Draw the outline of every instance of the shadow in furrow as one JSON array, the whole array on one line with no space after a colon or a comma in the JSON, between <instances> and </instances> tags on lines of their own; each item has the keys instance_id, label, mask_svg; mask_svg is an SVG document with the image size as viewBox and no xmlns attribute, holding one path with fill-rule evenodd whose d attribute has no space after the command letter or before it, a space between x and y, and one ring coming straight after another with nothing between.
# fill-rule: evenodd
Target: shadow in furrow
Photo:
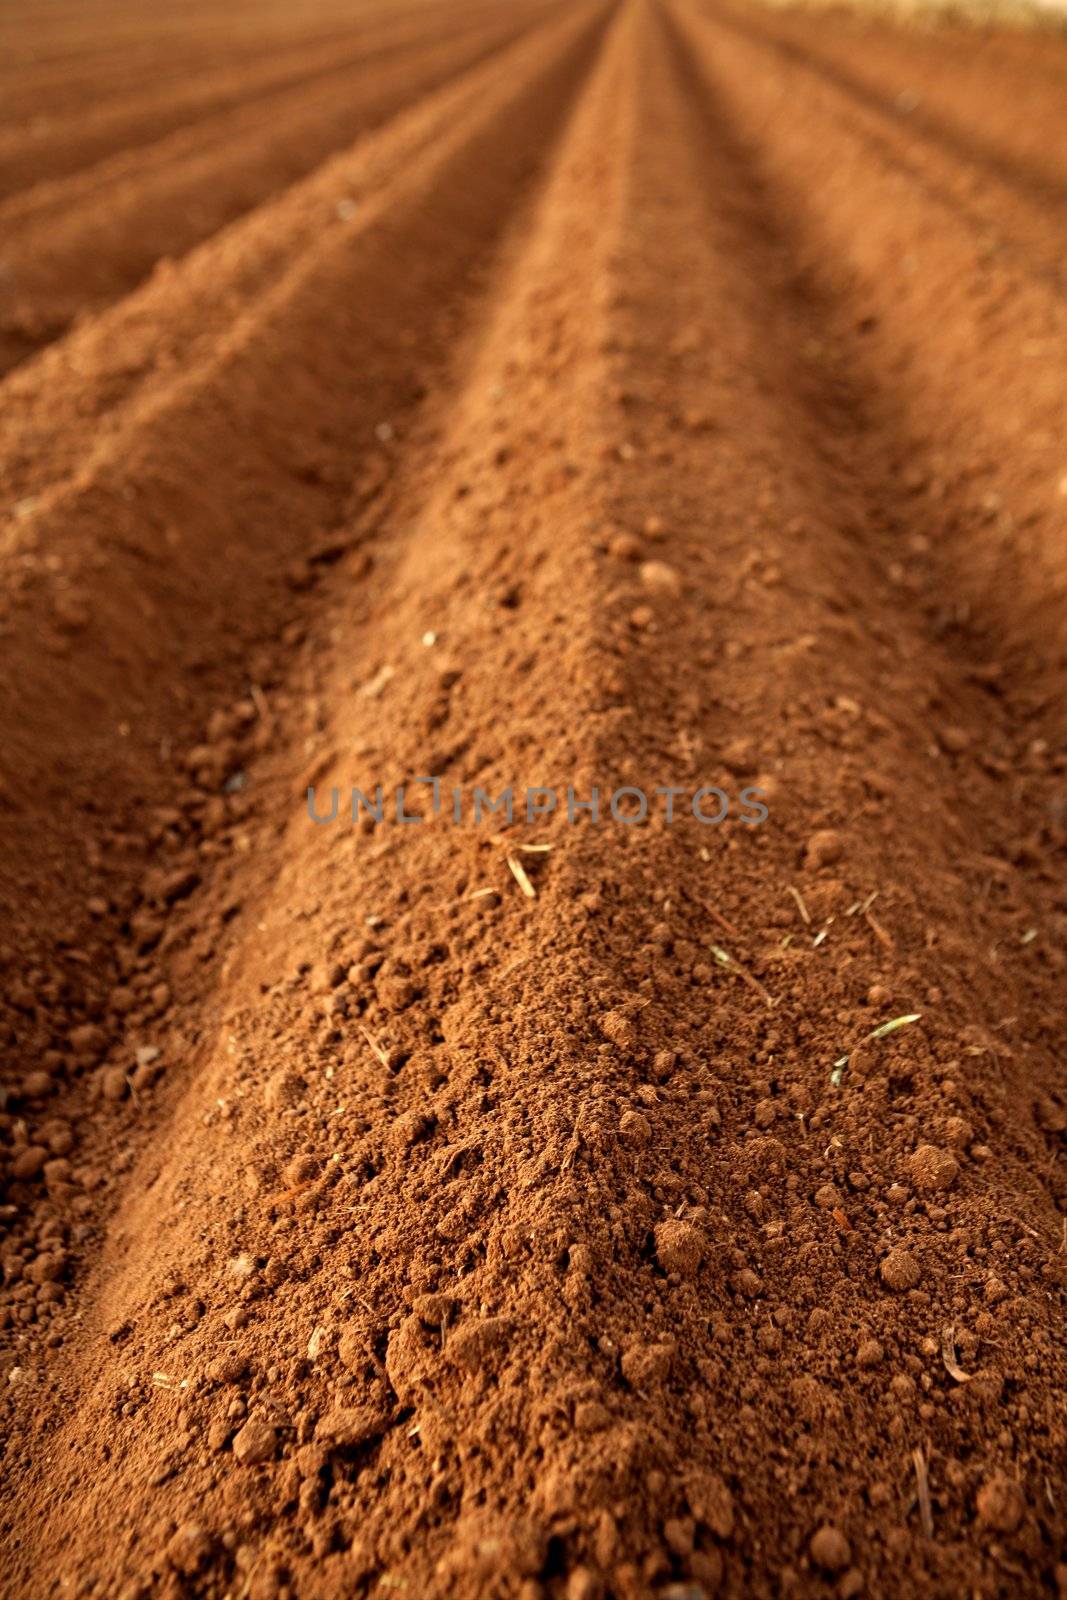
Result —
<instances>
[{"instance_id":1,"label":"shadow in furrow","mask_svg":"<svg viewBox=\"0 0 1067 1600\"><path fill-rule=\"evenodd\" d=\"M902 480L906 472L917 475L926 460L926 444L910 427L907 401L868 360L852 306L819 272L820 242L806 228L800 199L780 192L765 171L758 151L740 134L725 92L712 78L669 8L662 13L675 71L702 126L708 145L736 176L736 210L762 268L758 276L798 330L797 349L807 340L819 351L819 360L799 360L782 351L783 388L800 399L813 451L825 465L829 495L842 483L857 486L866 505L864 526L871 536L863 555L876 563L868 576L882 578L902 557L928 580L925 599L916 589L918 607L909 600L907 627L917 630L926 647L952 663L963 682L980 679L989 662L1018 656L1023 632L1033 651L1028 622L1043 596L1028 593L1026 573L1018 571L1014 590L988 595L981 613L966 601L961 564L969 555L951 535L952 508L932 516ZM1053 674L1061 673L1063 640L1048 639L1044 666ZM985 695L974 701L991 718L1001 711ZM714 203L714 179L709 176L709 203ZM1001 696L1010 699L1010 685L1001 682ZM1021 695L1034 685L1018 684ZM782 262L793 264L783 275Z\"/></svg>"},{"instance_id":2,"label":"shadow in furrow","mask_svg":"<svg viewBox=\"0 0 1067 1600\"><path fill-rule=\"evenodd\" d=\"M1037 207L1061 206L1067 198L1067 181L1061 171L1014 159L986 140L974 126L965 132L924 102L909 109L903 131L917 135L943 147L964 164L981 169L1007 188L1021 191ZM902 116L884 92L815 48L773 36L762 28L747 23L734 13L715 8L715 19L756 43L775 50L787 60L819 76L867 109L896 124Z\"/></svg>"},{"instance_id":3,"label":"shadow in furrow","mask_svg":"<svg viewBox=\"0 0 1067 1600\"><path fill-rule=\"evenodd\" d=\"M776 53L784 62L827 84L886 129L884 136L867 127L863 135L886 163L896 168L980 235L992 226L990 217L909 157L900 147L901 138L924 144L959 164L967 172L979 172L1023 202L1033 214L1037 233L1048 229L1067 196L1067 180L1051 168L1042 169L1014 160L972 131L966 134L923 104L910 109L905 120L885 95L835 61L813 49L768 33L767 29L722 7L707 8L707 16L751 45ZM1065 287L1059 249L1034 235L1029 248L1040 256L1022 253L1030 270L1061 293ZM1016 252L1020 242L1013 238L1007 241Z\"/></svg>"}]
</instances>

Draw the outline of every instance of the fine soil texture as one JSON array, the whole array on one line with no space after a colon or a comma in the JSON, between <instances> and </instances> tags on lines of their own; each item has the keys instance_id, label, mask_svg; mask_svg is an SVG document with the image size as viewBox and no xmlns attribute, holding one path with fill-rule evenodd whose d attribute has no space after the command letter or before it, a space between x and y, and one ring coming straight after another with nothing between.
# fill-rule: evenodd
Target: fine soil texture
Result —
<instances>
[{"instance_id":1,"label":"fine soil texture","mask_svg":"<svg viewBox=\"0 0 1067 1600\"><path fill-rule=\"evenodd\" d=\"M4 1600L483 1600L937 1600L1067 1595L1065 1042L1067 986L1067 39L748 9L736 0L241 0L150 8L127 0L9 0L0 21L0 1581Z\"/></svg>"}]
</instances>

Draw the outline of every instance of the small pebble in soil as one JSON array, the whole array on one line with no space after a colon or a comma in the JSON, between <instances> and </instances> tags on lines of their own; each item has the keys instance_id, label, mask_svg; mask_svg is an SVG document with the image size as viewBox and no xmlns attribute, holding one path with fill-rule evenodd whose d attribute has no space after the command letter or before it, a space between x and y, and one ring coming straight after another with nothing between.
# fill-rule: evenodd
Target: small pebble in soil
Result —
<instances>
[{"instance_id":1,"label":"small pebble in soil","mask_svg":"<svg viewBox=\"0 0 1067 1600\"><path fill-rule=\"evenodd\" d=\"M723 1540L730 1538L734 1530L735 1516L733 1497L723 1478L714 1471L694 1468L687 1477L686 1494L690 1509L696 1519L707 1524L716 1537Z\"/></svg>"},{"instance_id":2,"label":"small pebble in soil","mask_svg":"<svg viewBox=\"0 0 1067 1600\"><path fill-rule=\"evenodd\" d=\"M368 1342L362 1331L357 1329L347 1329L341 1334L338 1345L338 1357L342 1365L351 1372L358 1372L366 1365L368 1358Z\"/></svg>"},{"instance_id":3,"label":"small pebble in soil","mask_svg":"<svg viewBox=\"0 0 1067 1600\"><path fill-rule=\"evenodd\" d=\"M389 1129L388 1139L394 1149L404 1150L414 1145L426 1137L433 1129L432 1119L417 1111L409 1111L398 1116Z\"/></svg>"},{"instance_id":4,"label":"small pebble in soil","mask_svg":"<svg viewBox=\"0 0 1067 1600\"><path fill-rule=\"evenodd\" d=\"M98 1056L102 1053L106 1042L106 1037L102 1028L94 1024L84 1024L72 1030L69 1036L69 1044L76 1056L86 1059Z\"/></svg>"},{"instance_id":5,"label":"small pebble in soil","mask_svg":"<svg viewBox=\"0 0 1067 1600\"><path fill-rule=\"evenodd\" d=\"M761 1294L763 1286L762 1281L758 1274L749 1267L745 1267L733 1274L730 1281L733 1287L744 1297L748 1299L755 1299Z\"/></svg>"},{"instance_id":6,"label":"small pebble in soil","mask_svg":"<svg viewBox=\"0 0 1067 1600\"><path fill-rule=\"evenodd\" d=\"M59 1121L48 1124L47 1139L48 1148L54 1156L66 1156L73 1150L75 1141L73 1132L68 1124Z\"/></svg>"},{"instance_id":7,"label":"small pebble in soil","mask_svg":"<svg viewBox=\"0 0 1067 1600\"><path fill-rule=\"evenodd\" d=\"M408 978L401 975L379 977L377 985L377 996L382 1008L391 1013L398 1013L408 1008L416 998L415 984Z\"/></svg>"}]
</instances>

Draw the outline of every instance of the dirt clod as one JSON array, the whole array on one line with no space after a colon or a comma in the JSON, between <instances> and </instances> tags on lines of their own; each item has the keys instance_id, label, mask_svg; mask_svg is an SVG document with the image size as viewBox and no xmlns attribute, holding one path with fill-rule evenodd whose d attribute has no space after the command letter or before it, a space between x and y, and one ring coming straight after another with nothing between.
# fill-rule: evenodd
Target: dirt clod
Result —
<instances>
[{"instance_id":1,"label":"dirt clod","mask_svg":"<svg viewBox=\"0 0 1067 1600\"><path fill-rule=\"evenodd\" d=\"M371 1407L359 1407L343 1406L326 1413L320 1418L315 1431L315 1437L317 1441L339 1448L355 1448L378 1436L386 1423L382 1413Z\"/></svg>"},{"instance_id":2,"label":"dirt clod","mask_svg":"<svg viewBox=\"0 0 1067 1600\"><path fill-rule=\"evenodd\" d=\"M15 1155L11 1162L10 1168L11 1176L17 1181L26 1181L37 1177L43 1170L49 1158L49 1151L42 1146L30 1145Z\"/></svg>"},{"instance_id":3,"label":"dirt clod","mask_svg":"<svg viewBox=\"0 0 1067 1600\"><path fill-rule=\"evenodd\" d=\"M655 1242L657 1258L665 1271L669 1273L675 1272L686 1278L693 1278L698 1272L706 1253L707 1241L701 1230L693 1224L678 1219L670 1219L657 1225L655 1229Z\"/></svg>"},{"instance_id":4,"label":"dirt clod","mask_svg":"<svg viewBox=\"0 0 1067 1600\"><path fill-rule=\"evenodd\" d=\"M822 830L809 837L805 852L805 866L815 870L837 863L841 859L844 849L844 842L840 834L833 830Z\"/></svg>"},{"instance_id":5,"label":"dirt clod","mask_svg":"<svg viewBox=\"0 0 1067 1600\"><path fill-rule=\"evenodd\" d=\"M914 1254L901 1246L893 1248L882 1260L879 1270L882 1281L890 1289L897 1293L906 1291L917 1286L922 1276L922 1269L920 1263Z\"/></svg>"},{"instance_id":6,"label":"dirt clod","mask_svg":"<svg viewBox=\"0 0 1067 1600\"><path fill-rule=\"evenodd\" d=\"M166 1551L168 1561L175 1571L186 1577L193 1577L210 1562L214 1549L214 1542L205 1529L198 1523L190 1522L182 1525L174 1532L167 1544Z\"/></svg>"},{"instance_id":7,"label":"dirt clod","mask_svg":"<svg viewBox=\"0 0 1067 1600\"><path fill-rule=\"evenodd\" d=\"M825 1523L811 1536L809 1547L812 1559L822 1570L832 1573L841 1571L847 1567L851 1559L851 1547L848 1539L837 1527Z\"/></svg>"},{"instance_id":8,"label":"dirt clod","mask_svg":"<svg viewBox=\"0 0 1067 1600\"><path fill-rule=\"evenodd\" d=\"M917 1189L924 1191L937 1191L951 1189L959 1174L959 1163L950 1151L927 1144L916 1149L909 1159L908 1168L911 1179Z\"/></svg>"},{"instance_id":9,"label":"dirt clod","mask_svg":"<svg viewBox=\"0 0 1067 1600\"><path fill-rule=\"evenodd\" d=\"M879 1340L871 1338L863 1341L858 1345L856 1352L856 1362L859 1367L869 1369L876 1367L883 1361L885 1353L883 1345Z\"/></svg>"},{"instance_id":10,"label":"dirt clod","mask_svg":"<svg viewBox=\"0 0 1067 1600\"><path fill-rule=\"evenodd\" d=\"M1026 1510L1026 1499L1020 1484L1003 1472L995 1472L982 1481L977 1492L975 1502L978 1518L983 1527L995 1532L1005 1534L1015 1533L1022 1521Z\"/></svg>"},{"instance_id":11,"label":"dirt clod","mask_svg":"<svg viewBox=\"0 0 1067 1600\"><path fill-rule=\"evenodd\" d=\"M602 1015L599 1020L600 1030L606 1037L622 1049L632 1048L636 1042L636 1030L632 1021L623 1011L613 1010Z\"/></svg>"},{"instance_id":12,"label":"dirt clod","mask_svg":"<svg viewBox=\"0 0 1067 1600\"><path fill-rule=\"evenodd\" d=\"M278 1442L277 1432L273 1425L263 1419L251 1418L235 1435L232 1442L233 1453L239 1463L246 1466L259 1465L272 1459L276 1453Z\"/></svg>"}]
</instances>

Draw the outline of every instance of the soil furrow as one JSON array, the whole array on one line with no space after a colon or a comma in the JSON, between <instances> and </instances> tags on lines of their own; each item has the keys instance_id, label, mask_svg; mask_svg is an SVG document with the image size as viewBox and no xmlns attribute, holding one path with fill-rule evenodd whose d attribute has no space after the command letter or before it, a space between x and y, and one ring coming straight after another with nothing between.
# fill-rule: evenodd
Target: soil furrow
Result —
<instances>
[{"instance_id":1,"label":"soil furrow","mask_svg":"<svg viewBox=\"0 0 1067 1600\"><path fill-rule=\"evenodd\" d=\"M633 763L644 769L658 747L702 748L700 674L684 699L676 692L678 658L713 667L704 738L738 779L770 783L776 828L754 847L714 856L715 888L698 891L717 911L715 943L744 960L779 1004L759 1033L759 997L737 985L743 1004L716 1008L723 1054L766 1061L763 1082L750 1071L715 1087L728 1132L768 1130L796 1195L834 1193L843 1219L821 1234L786 1200L790 1289L785 1293L761 1218L783 1215L762 1183L726 1208L737 1279L754 1267L771 1321L763 1342L752 1315L738 1317L723 1338L727 1352L757 1341L736 1382L714 1418L771 1409L785 1432L781 1457L768 1461L759 1422L728 1444L764 1546L794 1572L804 1567L805 1520L792 1497L812 1495L809 1527L823 1515L844 1527L843 1484L865 1479L869 1517L885 1483L902 1480L912 1444L938 1463L939 1542L933 1547L882 1530L887 1566L864 1577L893 1591L903 1553L921 1593L952 1583L971 1559L966 1461L973 1461L982 1429L931 1406L894 1413L904 1390L833 1382L834 1365L872 1329L877 1343L921 1338L939 1313L923 1296L905 1310L889 1305L873 1259L904 1232L922 1257L925 1228L950 1229L938 1208L898 1229L878 1200L907 1169L907 1140L940 1142L954 1115L1006 1117L997 1187L1041 1238L1045 1274L1055 1274L1056 1207L1036 1172L1048 1170L1030 1108L1056 1070L1058 961L1004 957L1030 917L1057 926L1051 805L1061 781L999 714L987 711L964 670L908 613L880 602L879 567L903 533L924 548L926 532L896 474L899 447L873 394L857 393L855 366L825 361L832 326L818 284L797 268L808 256L706 74L694 72L678 45L673 66L693 108L689 128L663 131L666 150L701 149L693 185L705 188L715 228L710 262L695 247L664 276L679 289L668 301L655 255L627 270L633 358L619 385L630 398L638 459L662 452L658 495L643 474L623 517L632 529L651 500L666 527L689 530L690 572L715 623L690 637L673 618L668 662L658 675L645 650L629 681ZM923 1028L828 1094L811 1058L834 1061L834 1033L861 1035L863 1004L927 1013ZM1042 841L1031 871L1006 866L1016 841L998 825L1006 761L1019 762ZM709 226L664 157L633 217L661 210L689 240L705 240ZM729 1194L744 1163L735 1145L700 1175L708 1194ZM987 1179L974 1167L967 1221L986 1216ZM1013 1027L1007 1059L991 1043L1005 1017L1027 1015L1025 1035ZM952 1236L967 1254L983 1245L962 1223L957 1202ZM651 385L641 366L652 351L673 353ZM1029 1304L1046 1344L1053 1332L1039 1294ZM655 882L691 884L696 862L685 876L663 863ZM796 1321L797 1306L818 1282L819 1309ZM800 891L811 925L789 908L789 886ZM959 1283L980 1283L981 1269L961 1260ZM698 468L690 433L711 436ZM990 951L982 965L959 962L967 948ZM869 916L851 929L848 918L876 894ZM880 1408L873 1436L861 1419L872 1404ZM993 906L988 901L991 862L1000 862ZM840 1440L855 1437L864 1453L843 1455ZM766 1577L760 1561L746 1580L755 1589ZM1063 1447L1057 1430L1036 1452ZM825 843L834 864L815 871ZM775 950L774 926L791 928ZM961 777L960 748L973 752Z\"/></svg>"},{"instance_id":2,"label":"soil furrow","mask_svg":"<svg viewBox=\"0 0 1067 1600\"><path fill-rule=\"evenodd\" d=\"M896 165L920 189L965 220L988 250L991 241L1061 290L1064 239L1063 200L1067 192L1067 172L1039 140L1018 138L1018 119L1009 118L998 142L995 127L963 130L952 116L940 113L933 99L904 88L895 96L882 92L867 72L851 71L833 54L778 38L763 22L722 10L719 19L751 41L780 55L793 72L810 73L840 99L849 119L871 141L878 162ZM1041 97L1036 97L1032 128L1041 126ZM1050 93L1046 109L1050 112L1058 97Z\"/></svg>"},{"instance_id":3,"label":"soil furrow","mask_svg":"<svg viewBox=\"0 0 1067 1600\"><path fill-rule=\"evenodd\" d=\"M0 320L0 374L62 335L78 316L94 312L130 290L160 261L169 263L313 169L332 154L453 78L495 55L539 24L521 13L501 26L482 28L454 43L409 50L396 64L380 67L370 77L362 64L326 89L319 83L293 92L268 111L243 109L165 140L161 144L37 193L32 212L10 217L4 249L10 307Z\"/></svg>"},{"instance_id":4,"label":"soil furrow","mask_svg":"<svg viewBox=\"0 0 1067 1600\"><path fill-rule=\"evenodd\" d=\"M396 131L396 153L377 162L387 180L381 192L363 195L357 219L336 212L351 175L342 164L326 189L333 227L321 232L323 192L317 187L309 212L280 213L315 242L271 273L256 299L238 273L232 292L243 307L214 340L179 357L196 317L198 292L224 287L213 255L197 263L189 298L164 283L133 313L152 329L145 362L157 371L105 431L98 416L79 430L83 450L60 470L45 433L28 469L9 532L4 651L13 662L31 637L47 641L37 667L6 680L33 720L10 764L25 801L59 751L49 745L49 726L71 753L67 734L55 720L51 688L57 659L78 664L69 679L85 741L82 802L91 805L94 743L101 761L113 768L115 719L131 729L122 764L131 775L152 758L166 730L164 694L181 699L183 678L245 653L247 638L228 638L238 596L265 637L293 591L313 567L306 541L329 544L346 507L377 496L389 477L388 422L422 391L426 357L447 347L458 305L537 158L532 136L539 117L558 116L591 43L587 13L518 48ZM62 399L68 372L92 361L96 347L114 348L116 327L105 327L51 365L40 365L21 387L27 443ZM67 827L59 809L45 821L40 849ZM488 160L504 127L516 143ZM308 403L318 391L331 397L328 415ZM84 380L73 392L79 404L92 392ZM485 179L474 189L469 179L481 161ZM398 258L409 264L401 279L391 269ZM392 164L422 151L410 169ZM8 472L19 470L17 437ZM201 490L208 461L213 490Z\"/></svg>"},{"instance_id":5,"label":"soil furrow","mask_svg":"<svg viewBox=\"0 0 1067 1600\"><path fill-rule=\"evenodd\" d=\"M1048 205L1061 196L1067 175L1061 156L1041 134L1044 121L1055 114L1067 84L1056 52L1029 50L1021 71L1013 65L1010 54L979 34L969 40L954 34L948 48L931 49L932 40L913 41L905 34L874 28L858 42L853 31L832 26L819 32L798 30L786 15L762 13L753 32L792 59L837 83L846 93L884 115L894 116L920 140L928 137L952 151L961 160L989 169L1011 187L1030 193L1039 205ZM980 122L973 115L975 103L984 105ZM1018 116L1019 103L1026 103L1028 115ZM731 12L739 24L745 13Z\"/></svg>"},{"instance_id":6,"label":"soil furrow","mask_svg":"<svg viewBox=\"0 0 1067 1600\"><path fill-rule=\"evenodd\" d=\"M135 1600L313 1600L419 1591L435 1600L836 1600L1047 1596L1064 1587L1064 1240L1062 990L1067 954L1062 474L1052 417L1062 401L1064 309L1019 185L969 165L945 134L997 77L978 45L917 149L865 95L942 46L800 18L768 20L687 0L627 0L550 16L85 324L4 382L0 638L0 973L4 1481L0 1509L7 1591ZM983 217L1011 235L1010 251L981 248ZM1026 68L1024 45L1006 47L1005 84Z\"/></svg>"},{"instance_id":7,"label":"soil furrow","mask_svg":"<svg viewBox=\"0 0 1067 1600\"><path fill-rule=\"evenodd\" d=\"M239 1211L255 1173L267 1177L290 1135L285 1127L263 1124L251 1166L234 1169L225 1156L228 1124L203 1123L204 1096L226 1098L232 1088L215 1074L226 1073L233 1054L214 1045L262 1011L262 975L251 978L254 944L278 954L305 913L305 876L323 874L332 886L317 913L316 939L340 937L339 917L348 923L350 892L336 866L350 858L353 840L362 845L354 863L364 901L392 902L396 867L396 837L371 840L350 829L329 839L311 826L304 811L301 779L291 766L292 758L326 772L323 750L351 776L351 763L342 753L354 748L378 762L377 775L386 784L398 774L398 761L426 758L417 743L428 724L452 739L471 718L458 710L457 729L445 729L438 708L442 694L481 699L502 674L521 673L525 692L503 750L497 748L497 732L462 754L463 767L474 778L489 782L541 732L547 701L554 699L562 715L557 763L539 739L537 757L568 773L576 769L576 733L589 699L587 625L572 637L560 617L554 630L573 666L575 690L569 707L553 695L563 661L543 651L545 617L538 591L567 598L568 615L582 618L581 588L589 557L575 561L569 542L557 538L564 515L580 530L589 505L585 472L577 473L560 430L580 422L584 384L591 399L597 394L596 302L571 305L571 262L596 240L587 195L611 169L593 134L605 133L610 146L617 111L620 41L615 38L576 136L578 155L565 151L545 210L548 219L528 243L521 235L513 246L500 311L493 313L485 351L477 357L444 439L432 417L402 441L395 509L384 532L372 543L373 568L362 552L342 566L334 597L289 681L267 667L259 672L278 733L257 781L265 786L264 838L280 827L291 859L281 872L243 874L240 895L251 894L256 907L231 941L225 969L232 988L221 1007L207 1006L203 1036L196 1030L181 1077L190 1085L168 1141L182 1148L191 1125L204 1167L223 1188L237 1175ZM478 832L461 845L437 832L406 869L425 864L428 891L418 906L396 908L399 929L421 946L439 896L446 895L457 939L474 935L470 977L452 992L461 973L450 964L442 973L440 1029L458 1039L466 1006L482 1007L488 971L478 976L496 941L485 898L469 899L484 873L498 886L505 859ZM71 1370L70 1385L88 1384L83 1414L108 1417L113 1395L89 1375L95 1346L131 1318L140 1326L144 1312L144 1272L156 1280L160 1263L156 1245L142 1258L139 1245L153 1237L171 1206L184 1210L209 1193L178 1159L170 1170L148 1179L145 1200L138 1202L139 1181L130 1187L129 1206L115 1222L105 1257L117 1276L90 1316L84 1351L88 1365ZM350 1110L387 1102L399 1129L411 1120L400 1115L411 1096L433 1091L438 1073L431 1056L420 1063L400 1045L404 1019L380 1014L367 1019L396 1058L385 1079L362 1035L344 1070ZM85 1551L83 1543L103 1511L102 1502L79 1528L59 1528L51 1560L62 1570L93 1571L95 1581L109 1588L159 1558L148 1550ZM435 1529L436 1514L416 1504L375 1531L429 1567L448 1552L447 1526ZM337 1554L307 1591L329 1593L333 1584L360 1580L364 1556L358 1544L344 1551L332 1533L322 1544L322 1555ZM294 990L298 1014L322 1004L316 982L283 955L278 996ZM475 1054L458 1061L452 1093L466 1102L482 1101L484 1068ZM358 692L400 654L415 660L382 705ZM401 1477L420 1484L427 1468L411 1458L411 1427L389 1426ZM537 547L541 569L525 598L530 621L524 621L508 568L525 568L523 554ZM506 516L515 525L514 546L490 548L481 537L487 522ZM382 1225L396 1227L396 1196L383 1194L381 1214L361 1220L360 1237ZM420 624L432 620L443 630L441 652L466 671L438 659L419 640ZM514 487L501 469L505 456L528 468L529 482ZM268 1569L291 1556L282 1539L273 1553L257 1552L253 1565ZM577 375L561 411L556 381L564 369ZM38 1530L18 1544L39 1557L45 1533ZM525 1112L521 1096L505 1112L509 1125L521 1123ZM179 961L197 988L195 946ZM295 1019L285 1001L273 1027L288 1028ZM222 1133L217 1165L203 1142ZM491 1009L494 1013L511 990L505 975ZM444 1188L430 1203L444 1214L451 1204ZM529 130L544 129L544 116L531 108ZM144 1469L132 1457L128 1489ZM390 974L372 959L384 992ZM389 1083L404 1056L407 1064L402 1081ZM250 1569L248 1551L238 1556L237 1573ZM368 633L364 618L377 613L381 625ZM186 942L174 923L173 950ZM217 874L210 893L220 889L228 870ZM420 1424L428 1437L433 1413L426 1413ZM370 1361L379 1335L368 1331ZM411 1174L421 1194L426 1175ZM83 1550L62 1546L74 1537ZM33 1580L13 1569L17 1583ZM393 1298L382 1282L383 1304ZM433 451L432 468L420 463ZM388 749L377 743L389 731ZM487 601L476 598L487 585Z\"/></svg>"},{"instance_id":8,"label":"soil furrow","mask_svg":"<svg viewBox=\"0 0 1067 1600\"><path fill-rule=\"evenodd\" d=\"M43 126L31 122L0 136L0 198L8 202L0 215L11 216L41 204L33 189L101 164L131 149L156 144L189 125L218 121L221 128L230 128L224 114L240 111L245 122L258 115L286 116L292 92L325 86L358 66L365 73L427 40L427 18L423 14L413 26L392 17L385 26L309 45L302 40L285 53L274 51L262 62L242 62L239 70L194 71L197 64L185 64L169 97L156 82L138 94L116 95L94 79L87 84L90 106L78 105L67 120L52 115ZM483 26L493 15L472 5L467 12L451 11L447 36L457 37L473 26Z\"/></svg>"},{"instance_id":9,"label":"soil furrow","mask_svg":"<svg viewBox=\"0 0 1067 1600\"><path fill-rule=\"evenodd\" d=\"M9 4L0 23L5 60L12 77L25 67L98 62L128 51L131 58L164 59L170 51L199 47L201 53L191 59L203 61L207 53L242 42L253 52L313 31L341 33L352 26L351 4L312 4L295 15L291 6L254 3L229 6L224 13L217 7L185 7L145 15L140 9L121 2L110 11L102 5L78 6L68 11L49 7L44 13L31 5L31 20L17 4ZM432 15L432 0L426 15Z\"/></svg>"},{"instance_id":10,"label":"soil furrow","mask_svg":"<svg viewBox=\"0 0 1067 1600\"><path fill-rule=\"evenodd\" d=\"M802 266L850 312L861 337L850 341L859 360L890 373L899 408L909 412L911 433L926 438L926 474L920 463L901 461L899 471L914 483L915 500L939 523L936 543L951 567L955 606L945 608L944 626L966 628L972 614L994 628L990 646L1024 653L1023 672L1051 675L1034 687L1047 698L1063 665L1062 598L1065 592L1058 465L1052 424L1067 358L1067 312L1057 291L1034 279L1016 253L988 249L952 208L884 162L863 135L853 132L800 73L783 78L765 50L740 46L735 35L705 19L702 24L730 82L746 81L746 95L731 98L741 137L760 150L767 175L805 218L798 237ZM787 129L779 115L782 91L799 98L805 114ZM834 141L833 169L824 161L828 137Z\"/></svg>"},{"instance_id":11,"label":"soil furrow","mask_svg":"<svg viewBox=\"0 0 1067 1600\"><path fill-rule=\"evenodd\" d=\"M151 84L165 97L184 76L225 70L239 62L250 67L270 57L283 58L296 50L353 40L352 16L287 18L279 28L272 28L261 13L251 31L235 25L227 35L224 22L215 35L201 24L154 38L141 15L131 36L110 37L97 19L92 49L52 58L38 40L28 49L24 44L27 28L22 26L22 41L6 41L0 79L3 96L0 125L27 124L43 103L58 123L72 113L124 95L132 98ZM416 6L401 16L433 15L432 7ZM38 136L47 141L50 135L47 119L43 127L38 122ZM374 12L361 19L373 28ZM402 20L400 13L392 12L393 22Z\"/></svg>"}]
</instances>

